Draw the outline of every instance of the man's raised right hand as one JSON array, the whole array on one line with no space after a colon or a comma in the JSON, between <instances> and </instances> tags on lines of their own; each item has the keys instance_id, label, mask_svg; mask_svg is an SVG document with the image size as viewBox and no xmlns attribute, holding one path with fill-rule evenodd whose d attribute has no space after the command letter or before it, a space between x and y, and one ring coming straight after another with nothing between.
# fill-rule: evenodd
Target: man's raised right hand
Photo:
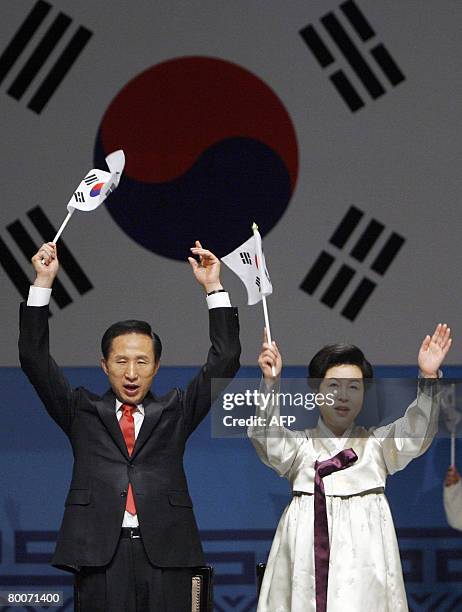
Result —
<instances>
[{"instance_id":1,"label":"man's raised right hand","mask_svg":"<svg viewBox=\"0 0 462 612\"><path fill-rule=\"evenodd\" d=\"M43 244L32 258L31 260L36 274L36 278L34 282L34 286L45 288L51 288L54 280L58 273L59 267L59 262L57 256L56 244L49 242Z\"/></svg>"}]
</instances>

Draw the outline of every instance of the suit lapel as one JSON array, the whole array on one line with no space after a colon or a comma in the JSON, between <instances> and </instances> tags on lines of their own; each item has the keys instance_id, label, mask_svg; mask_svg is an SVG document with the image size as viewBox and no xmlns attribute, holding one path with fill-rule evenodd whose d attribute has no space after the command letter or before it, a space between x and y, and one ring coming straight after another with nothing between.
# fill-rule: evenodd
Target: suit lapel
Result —
<instances>
[{"instance_id":1,"label":"suit lapel","mask_svg":"<svg viewBox=\"0 0 462 612\"><path fill-rule=\"evenodd\" d=\"M125 442L116 414L115 405L116 407L115 399L115 395L110 389L100 400L95 403L99 416L108 430L111 436L126 459L129 459L128 451Z\"/></svg>"},{"instance_id":2,"label":"suit lapel","mask_svg":"<svg viewBox=\"0 0 462 612\"><path fill-rule=\"evenodd\" d=\"M148 440L153 429L159 420L164 407L149 391L143 402L145 413L144 419L138 435L135 444L131 458L132 459L137 455L142 447L146 442Z\"/></svg>"}]
</instances>

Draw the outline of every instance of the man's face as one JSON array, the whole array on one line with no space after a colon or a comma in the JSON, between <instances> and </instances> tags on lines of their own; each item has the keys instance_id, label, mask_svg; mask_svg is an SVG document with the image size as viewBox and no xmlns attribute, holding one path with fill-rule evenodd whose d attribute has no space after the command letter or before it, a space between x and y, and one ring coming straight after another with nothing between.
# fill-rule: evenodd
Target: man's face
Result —
<instances>
[{"instance_id":1,"label":"man's face","mask_svg":"<svg viewBox=\"0 0 462 612\"><path fill-rule=\"evenodd\" d=\"M109 354L107 359L101 358L101 366L108 377L111 386L118 399L123 403L138 404L142 402L150 389L153 379L157 372L160 362L156 362L153 347L153 342L150 336L138 333L129 333L113 338Z\"/></svg>"}]
</instances>

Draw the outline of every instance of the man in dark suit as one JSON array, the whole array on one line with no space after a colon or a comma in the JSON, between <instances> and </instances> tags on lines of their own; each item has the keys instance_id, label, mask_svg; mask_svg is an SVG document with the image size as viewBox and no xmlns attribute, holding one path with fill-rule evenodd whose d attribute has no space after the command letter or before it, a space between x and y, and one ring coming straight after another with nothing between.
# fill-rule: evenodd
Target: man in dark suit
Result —
<instances>
[{"instance_id":1,"label":"man in dark suit","mask_svg":"<svg viewBox=\"0 0 462 612\"><path fill-rule=\"evenodd\" d=\"M101 364L112 387L102 398L81 387L73 390L49 353L48 308L52 285L59 268L56 245L45 243L31 260L37 276L26 304L21 304L19 348L21 365L50 415L70 439L74 456L72 481L65 503L65 511L52 564L76 573L76 610L84 612L190 612L191 605L191 567L203 564L203 554L183 466L183 456L187 439L209 411L212 401L211 380L233 377L239 368L240 349L238 316L220 282L220 261L197 241L191 252L200 259L188 258L196 278L206 291L209 310L211 346L206 363L185 390L174 389L161 398L154 395L149 390L160 365L161 342L148 324L141 321L124 321L112 325L103 336Z\"/></svg>"}]
</instances>

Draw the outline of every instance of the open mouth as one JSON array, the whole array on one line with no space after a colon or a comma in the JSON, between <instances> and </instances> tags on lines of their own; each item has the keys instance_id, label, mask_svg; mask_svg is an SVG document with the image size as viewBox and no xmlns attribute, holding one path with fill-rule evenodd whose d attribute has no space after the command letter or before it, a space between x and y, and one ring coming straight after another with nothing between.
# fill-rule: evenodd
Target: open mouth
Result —
<instances>
[{"instance_id":1,"label":"open mouth","mask_svg":"<svg viewBox=\"0 0 462 612\"><path fill-rule=\"evenodd\" d=\"M129 383L123 385L124 391L128 394L126 395L132 396L136 395L139 389L139 386L135 384L131 384Z\"/></svg>"}]
</instances>

